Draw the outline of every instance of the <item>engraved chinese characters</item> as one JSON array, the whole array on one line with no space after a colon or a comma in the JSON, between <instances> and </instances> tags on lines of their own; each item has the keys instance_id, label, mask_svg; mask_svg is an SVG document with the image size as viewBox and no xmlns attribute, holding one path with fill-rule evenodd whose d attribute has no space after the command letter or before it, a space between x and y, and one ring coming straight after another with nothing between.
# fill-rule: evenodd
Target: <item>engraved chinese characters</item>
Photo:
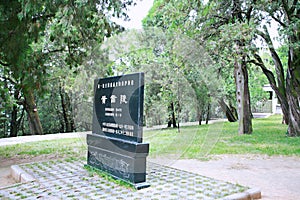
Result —
<instances>
[{"instance_id":1,"label":"engraved chinese characters","mask_svg":"<svg viewBox=\"0 0 300 200\"><path fill-rule=\"evenodd\" d=\"M143 103L144 87L143 89L144 73L137 73L123 76L111 77L108 78L95 80L95 96L94 103L95 101L93 127L93 133L102 134L109 136L138 142L142 142L142 137ZM98 124L94 124L97 122L98 120Z\"/></svg>"}]
</instances>

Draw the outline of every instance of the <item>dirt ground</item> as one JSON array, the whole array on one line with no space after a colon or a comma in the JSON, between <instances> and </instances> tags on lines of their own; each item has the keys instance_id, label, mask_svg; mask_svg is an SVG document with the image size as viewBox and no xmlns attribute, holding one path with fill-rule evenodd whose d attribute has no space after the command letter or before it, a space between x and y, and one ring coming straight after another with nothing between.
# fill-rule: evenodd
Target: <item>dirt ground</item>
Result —
<instances>
[{"instance_id":1,"label":"dirt ground","mask_svg":"<svg viewBox=\"0 0 300 200\"><path fill-rule=\"evenodd\" d=\"M269 156L253 155L224 155L220 156L215 156L211 161L187 160L178 160L174 161L168 160L154 159L151 161L167 165L179 169L192 172L209 177L254 188L259 188L262 194L262 199L267 200L297 200L300 196L300 158L298 157Z\"/></svg>"},{"instance_id":2,"label":"dirt ground","mask_svg":"<svg viewBox=\"0 0 300 200\"><path fill-rule=\"evenodd\" d=\"M0 188L6 187L10 185L15 184L16 182L12 177L10 173L10 166L24 163L37 162L51 160L59 159L58 157L50 155L41 155L43 156L39 156L32 158L16 158L8 160L0 160Z\"/></svg>"},{"instance_id":3,"label":"dirt ground","mask_svg":"<svg viewBox=\"0 0 300 200\"><path fill-rule=\"evenodd\" d=\"M295 200L300 198L300 157L288 157L278 156L274 157L255 155L223 155L221 156L214 156L210 161L188 160L170 160L163 158L148 159L149 161L170 166L171 167L188 171L209 177L253 188L259 188L262 193L262 199L267 200ZM53 159L57 159L58 158L46 157L38 157L40 158L28 159L20 159L1 161L0 164L0 188L10 185L15 183L10 176L10 165Z\"/></svg>"},{"instance_id":4,"label":"dirt ground","mask_svg":"<svg viewBox=\"0 0 300 200\"><path fill-rule=\"evenodd\" d=\"M0 170L0 188L6 186L11 185L15 183L16 183L12 178L10 174L10 167L1 167Z\"/></svg>"}]
</instances>

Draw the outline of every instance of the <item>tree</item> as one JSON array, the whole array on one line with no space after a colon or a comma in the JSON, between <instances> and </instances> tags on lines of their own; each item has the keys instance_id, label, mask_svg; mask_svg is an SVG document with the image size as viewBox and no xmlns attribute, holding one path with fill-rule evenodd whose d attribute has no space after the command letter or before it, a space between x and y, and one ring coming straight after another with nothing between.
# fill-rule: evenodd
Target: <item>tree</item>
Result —
<instances>
[{"instance_id":1,"label":"tree","mask_svg":"<svg viewBox=\"0 0 300 200\"><path fill-rule=\"evenodd\" d=\"M157 92L156 94L146 93L151 95L149 98L149 104L146 104L145 111L150 110L148 106L153 107L150 103L159 99L162 104L163 101L166 108L168 127L177 127L177 119L176 114L179 106L179 102L177 96L177 90L175 89L177 81L177 76L174 69L176 65L171 55L170 49L174 41L170 37L159 30L150 29L143 32L129 31L117 36L108 41L111 54L112 59L115 64L115 70L119 73L124 73L140 71L141 70L145 72L148 80L152 80L154 82L146 87ZM155 95L159 95L158 99L155 97ZM129 44L128 41L135 41Z\"/></svg>"},{"instance_id":2,"label":"tree","mask_svg":"<svg viewBox=\"0 0 300 200\"><path fill-rule=\"evenodd\" d=\"M278 30L281 37L284 41L284 46L286 46L288 50L283 58L279 56L280 48L279 50L275 49L273 42L268 29L267 25L263 25L263 27L256 32L261 37L268 48L273 60L275 68L275 73L268 69L260 55L257 53L253 54L255 59L254 63L261 67L262 70L268 79L270 84L278 97L283 111L285 121L288 125L288 129L287 134L290 136L300 136L300 110L299 106L300 76L300 32L299 34L300 26L300 2L295 0L293 1L279 0L281 1L273 1L266 4L266 1L259 1L261 7L256 6L256 8L259 12L258 19L267 21L269 25L273 19L278 25ZM285 74L284 70L283 61L286 57L288 61Z\"/></svg>"},{"instance_id":3,"label":"tree","mask_svg":"<svg viewBox=\"0 0 300 200\"><path fill-rule=\"evenodd\" d=\"M3 131L0 132L3 133L0 137L6 137L8 136L13 137L17 136L17 133L21 125L24 115L24 108L23 108L19 111L18 107L18 103L21 99L20 93L19 91L15 89L14 85L10 84L11 80L2 78L0 78L0 101L1 99L0 108L0 126ZM3 69L0 73L2 74L6 74L7 72L4 67ZM9 135L7 134L9 131Z\"/></svg>"},{"instance_id":4,"label":"tree","mask_svg":"<svg viewBox=\"0 0 300 200\"><path fill-rule=\"evenodd\" d=\"M214 41L215 44L218 39L218 55L221 54L220 50L223 50L222 53L221 57L228 57L224 59L234 66L234 74L236 89L236 98L238 110L239 122L239 134L252 134L252 117L248 79L249 57L249 49L251 49L251 42L253 38L252 29L252 22L247 18L247 14L251 9L243 6L242 2L237 0L238 1L210 1L206 8L210 11L200 17L200 19L204 24L202 27L203 34L206 41Z\"/></svg>"},{"instance_id":5,"label":"tree","mask_svg":"<svg viewBox=\"0 0 300 200\"><path fill-rule=\"evenodd\" d=\"M53 67L51 59L60 59L70 69L81 63L84 58L91 47L91 43L101 43L105 38L122 29L118 26L110 21L110 15L118 17L127 17L124 11L127 5L133 4L133 0L119 1L111 1L99 2L95 0L87 1L37 1L33 0L25 1L5 1L0 2L0 16L1 20L0 29L0 63L8 73L0 73L2 79L9 80L9 85L14 85L14 90L20 93L23 98L21 102L17 102L26 110L31 134L43 134L42 126L40 121L38 105L36 103L36 97L41 95L45 91L44 88L48 81L52 73Z\"/></svg>"},{"instance_id":6,"label":"tree","mask_svg":"<svg viewBox=\"0 0 300 200\"><path fill-rule=\"evenodd\" d=\"M190 36L199 43L208 47L209 42L223 42L223 49L230 45L235 44L236 48L235 50L230 52L234 60L230 61L235 67L235 74L237 90L236 96L239 109L240 129L240 134L248 133L252 133L252 128L250 102L250 95L248 87L248 74L246 62L247 54L244 53L246 43L245 36L239 32L242 27L247 24L247 20L239 16L235 10L236 9L241 9L241 4L230 5L224 2L218 2L210 4L206 6L198 1L183 1L179 2L169 1L155 1L154 6L149 15L144 21L145 26L159 26L170 31L178 31ZM237 28L232 31L231 30L234 24L239 24L240 28ZM216 48L211 48L211 55L216 54ZM230 121L235 121L233 114ZM230 109L225 109L228 114ZM229 35L232 37L226 37L225 34ZM221 38L217 35L221 33ZM220 103L224 103L221 98ZM219 57L218 60L220 62Z\"/></svg>"},{"instance_id":7,"label":"tree","mask_svg":"<svg viewBox=\"0 0 300 200\"><path fill-rule=\"evenodd\" d=\"M207 53L206 49L203 48L198 40L198 28L192 27L193 21L194 23L193 15L196 11L195 10L202 7L202 3L199 1L168 1L156 0L154 4L147 16L143 21L143 25L145 28L154 27L158 27L162 29L167 33L176 35L177 32L176 40L185 39L185 42L189 41L188 44L182 44L177 52L178 56L182 54L182 52L187 51L182 60L187 61L185 57L189 57L188 61L190 64L183 66L183 73L194 91L198 104L196 105L199 124L201 124L202 116L207 112L206 116L209 116L210 105L212 97L221 96L224 94L219 90L217 95L214 91L214 87L210 87L208 82L202 81L197 81L203 72L210 68L213 68L207 74L212 75L212 71L216 70L216 64ZM187 56L187 54L194 55L192 56ZM215 64L213 67L211 63Z\"/></svg>"},{"instance_id":8,"label":"tree","mask_svg":"<svg viewBox=\"0 0 300 200\"><path fill-rule=\"evenodd\" d=\"M162 29L150 27L139 32L133 31L125 32L115 37L108 40L105 46L110 49L110 55L115 62L115 71L119 73L135 72L140 70L144 71L147 77L148 83L146 83L146 106L145 104L146 115L152 114L153 107L157 107L161 108L161 105L153 104L158 101L164 105L168 109L163 111L167 116L168 125L174 127L178 126L176 122L179 118L179 115L182 110L197 111L199 121L206 112L208 114L211 97L222 96L220 89L223 82L216 78L216 73L214 73L216 69L203 48L199 46L189 37L177 33L167 32ZM192 102L186 103L191 98L193 98ZM191 108L194 103L197 109ZM135 41L130 43L127 41ZM147 92L147 90L154 92Z\"/></svg>"},{"instance_id":9,"label":"tree","mask_svg":"<svg viewBox=\"0 0 300 200\"><path fill-rule=\"evenodd\" d=\"M247 55L246 64L251 62L259 66L268 79L273 89L276 93L281 104L285 120L288 125L288 130L287 132L289 136L295 136L300 135L300 126L299 97L299 76L300 72L299 63L299 46L300 41L299 38L300 4L297 0L291 1L282 0L278 1L258 1L254 0L244 1L235 0L233 1L225 1L221 2L222 6L215 9L221 13L226 13L220 16L212 18L216 33L220 33L218 29L224 25L232 24L234 28L240 26L241 22L247 22L248 28L239 30L241 34L245 33L251 37L246 44L244 40L238 40L239 43L235 47L242 52ZM278 52L274 46L267 25L271 26L274 22L278 24L280 35L288 49L287 55L288 61L287 71L285 74L282 59L279 57ZM268 69L258 52L259 48L254 42L257 37L260 37L268 47L271 56L272 56L275 68L275 73ZM214 6L220 2L210 1L210 6L216 7ZM232 19L238 19L237 23L232 23ZM221 12L219 8L220 8L226 8ZM229 17L226 17L231 15L235 18ZM216 21L220 23L215 23Z\"/></svg>"}]
</instances>

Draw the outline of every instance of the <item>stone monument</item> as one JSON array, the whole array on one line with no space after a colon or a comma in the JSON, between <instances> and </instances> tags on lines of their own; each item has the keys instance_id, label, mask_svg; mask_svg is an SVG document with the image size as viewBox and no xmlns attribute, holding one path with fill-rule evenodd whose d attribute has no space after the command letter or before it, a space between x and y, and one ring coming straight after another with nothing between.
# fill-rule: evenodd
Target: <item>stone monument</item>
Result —
<instances>
[{"instance_id":1,"label":"stone monument","mask_svg":"<svg viewBox=\"0 0 300 200\"><path fill-rule=\"evenodd\" d=\"M87 134L88 154L87 164L110 174L115 178L124 180L130 183L138 189L150 186L146 182L146 158L149 152L149 144L142 141L143 137L143 113L144 91L144 73L137 73L133 74L99 79L94 80L94 98L93 119L92 134Z\"/></svg>"}]
</instances>

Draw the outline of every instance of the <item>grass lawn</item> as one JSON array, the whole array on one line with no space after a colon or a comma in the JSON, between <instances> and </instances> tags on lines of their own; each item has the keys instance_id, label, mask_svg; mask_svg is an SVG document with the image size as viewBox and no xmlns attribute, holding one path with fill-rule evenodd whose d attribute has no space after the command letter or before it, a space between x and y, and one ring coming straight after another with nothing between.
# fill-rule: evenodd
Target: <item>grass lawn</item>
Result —
<instances>
[{"instance_id":1,"label":"grass lawn","mask_svg":"<svg viewBox=\"0 0 300 200\"><path fill-rule=\"evenodd\" d=\"M279 115L275 115L268 118L253 120L253 134L249 135L237 135L238 123L221 122L210 125L193 126L187 127L182 127L180 133L172 129L168 129L157 131L149 131L144 134L145 141L150 142L150 156L159 156L168 154L183 158L203 159L212 154L256 154L277 155L300 156L300 137L292 138L286 136L287 125L281 124L282 117Z\"/></svg>"},{"instance_id":2,"label":"grass lawn","mask_svg":"<svg viewBox=\"0 0 300 200\"><path fill-rule=\"evenodd\" d=\"M6 146L0 146L0 160L4 159L19 158L30 158L40 156L42 155L60 158L61 157L81 157L85 155L86 149L86 141L81 138L68 138L66 139L47 140L45 141L31 142Z\"/></svg>"},{"instance_id":3,"label":"grass lawn","mask_svg":"<svg viewBox=\"0 0 300 200\"><path fill-rule=\"evenodd\" d=\"M225 154L255 154L300 156L300 137L294 138L285 137L287 126L281 124L281 116L277 115L262 119L253 119L253 134L249 135L237 135L238 123L222 122L208 125L181 127L179 134L177 129L169 129L149 131L144 131L144 141L150 143L150 157L163 156L182 158L205 159L208 155ZM34 142L0 147L0 160L4 159L36 157L42 155L50 155L56 157L81 157L86 155L86 141L82 138L75 138L73 139L64 139L44 141Z\"/></svg>"}]
</instances>

